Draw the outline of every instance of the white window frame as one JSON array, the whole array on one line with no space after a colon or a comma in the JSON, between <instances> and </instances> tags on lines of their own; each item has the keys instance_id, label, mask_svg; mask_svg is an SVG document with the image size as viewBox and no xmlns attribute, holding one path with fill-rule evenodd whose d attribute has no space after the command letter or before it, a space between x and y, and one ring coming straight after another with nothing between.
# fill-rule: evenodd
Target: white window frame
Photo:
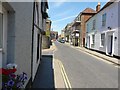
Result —
<instances>
[{"instance_id":1,"label":"white window frame","mask_svg":"<svg viewBox=\"0 0 120 90\"><path fill-rule=\"evenodd\" d=\"M96 28L96 19L94 19L93 22L93 26L92 30L95 30Z\"/></svg>"},{"instance_id":2,"label":"white window frame","mask_svg":"<svg viewBox=\"0 0 120 90\"><path fill-rule=\"evenodd\" d=\"M100 47L104 47L105 45L105 33L101 33L100 36ZM102 35L104 35L104 46L102 43Z\"/></svg>"},{"instance_id":3,"label":"white window frame","mask_svg":"<svg viewBox=\"0 0 120 90\"><path fill-rule=\"evenodd\" d=\"M106 22L107 14L105 13L103 14L102 15L102 27L106 26Z\"/></svg>"}]
</instances>

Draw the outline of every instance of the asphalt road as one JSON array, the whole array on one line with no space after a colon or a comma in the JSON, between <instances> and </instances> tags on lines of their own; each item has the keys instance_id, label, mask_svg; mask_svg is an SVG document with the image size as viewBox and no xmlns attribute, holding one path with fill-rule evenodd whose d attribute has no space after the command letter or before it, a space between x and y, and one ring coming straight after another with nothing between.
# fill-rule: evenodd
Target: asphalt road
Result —
<instances>
[{"instance_id":1,"label":"asphalt road","mask_svg":"<svg viewBox=\"0 0 120 90\"><path fill-rule=\"evenodd\" d=\"M57 51L54 52L54 56L56 60L57 59L60 60L63 64L69 80L71 84L72 88L118 88L118 68L115 67L115 65L107 63L97 58L91 56L85 53L83 53L83 52L70 47L65 44L57 42L55 42L56 48L57 46Z\"/></svg>"}]
</instances>

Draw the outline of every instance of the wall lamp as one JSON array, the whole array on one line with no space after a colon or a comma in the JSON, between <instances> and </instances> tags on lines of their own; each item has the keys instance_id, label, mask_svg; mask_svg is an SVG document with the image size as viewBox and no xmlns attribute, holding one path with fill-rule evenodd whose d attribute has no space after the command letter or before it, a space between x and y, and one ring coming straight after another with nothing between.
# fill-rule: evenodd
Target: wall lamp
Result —
<instances>
[{"instance_id":1,"label":"wall lamp","mask_svg":"<svg viewBox=\"0 0 120 90\"><path fill-rule=\"evenodd\" d=\"M111 30L112 29L109 25L108 29Z\"/></svg>"}]
</instances>

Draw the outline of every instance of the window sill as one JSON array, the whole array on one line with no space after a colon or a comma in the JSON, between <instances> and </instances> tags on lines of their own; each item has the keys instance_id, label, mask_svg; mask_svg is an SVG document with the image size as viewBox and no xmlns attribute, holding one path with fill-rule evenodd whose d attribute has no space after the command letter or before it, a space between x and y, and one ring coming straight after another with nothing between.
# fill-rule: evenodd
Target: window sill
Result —
<instances>
[{"instance_id":1,"label":"window sill","mask_svg":"<svg viewBox=\"0 0 120 90\"><path fill-rule=\"evenodd\" d=\"M100 46L100 48L103 48L105 46Z\"/></svg>"}]
</instances>

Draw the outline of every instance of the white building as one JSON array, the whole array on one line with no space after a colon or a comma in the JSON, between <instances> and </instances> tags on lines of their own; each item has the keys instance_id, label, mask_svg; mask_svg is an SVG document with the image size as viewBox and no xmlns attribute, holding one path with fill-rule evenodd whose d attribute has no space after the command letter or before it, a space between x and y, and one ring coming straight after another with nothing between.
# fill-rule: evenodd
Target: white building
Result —
<instances>
[{"instance_id":1,"label":"white building","mask_svg":"<svg viewBox=\"0 0 120 90\"><path fill-rule=\"evenodd\" d=\"M108 54L106 55L111 55L111 56L115 55L116 56L120 56L120 41L119 34L120 36L119 25L118 27L119 21L118 23L119 16L117 15L120 15L118 11L119 11L118 9L120 8L119 5L120 7L120 2L115 0L114 2L109 2L96 14L86 22L87 31L86 34L87 32L86 39L86 47L91 49L99 51Z\"/></svg>"},{"instance_id":2,"label":"white building","mask_svg":"<svg viewBox=\"0 0 120 90\"><path fill-rule=\"evenodd\" d=\"M27 84L29 80L33 82L41 59L41 54L42 32L43 32L45 28L45 24L47 16L46 9L48 9L48 5L47 1L45 2L35 2L34 1L32 2L0 2L0 64L3 63L0 66L0 68L5 67L6 67L6 64L10 63L14 63L18 65L16 74L17 73L19 74L23 72L27 73L28 77L28 81L25 83Z\"/></svg>"}]
</instances>

